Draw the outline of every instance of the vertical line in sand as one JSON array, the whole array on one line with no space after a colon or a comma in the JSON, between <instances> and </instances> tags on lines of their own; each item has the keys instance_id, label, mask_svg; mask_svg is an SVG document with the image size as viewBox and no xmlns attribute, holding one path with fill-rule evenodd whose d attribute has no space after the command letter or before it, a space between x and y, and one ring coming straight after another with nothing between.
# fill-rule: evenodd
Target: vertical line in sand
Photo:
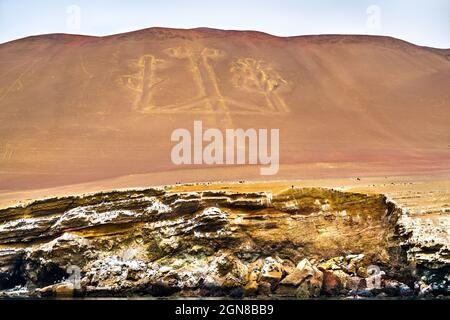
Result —
<instances>
[{"instance_id":1,"label":"vertical line in sand","mask_svg":"<svg viewBox=\"0 0 450 320\"><path fill-rule=\"evenodd\" d=\"M140 109L144 109L152 106L148 106L151 96L151 90L153 73L153 69L154 57L149 55L146 55L141 58L143 66L142 67L142 89L141 98L139 102L139 105Z\"/></svg>"},{"instance_id":2,"label":"vertical line in sand","mask_svg":"<svg viewBox=\"0 0 450 320\"><path fill-rule=\"evenodd\" d=\"M202 77L201 71L200 70L198 61L194 60L193 54L191 50L189 50L188 56L189 62L191 66L191 71L195 82L199 91L199 97L204 98L207 109L212 113L214 112L213 107L207 96L206 91L204 84L204 80Z\"/></svg>"},{"instance_id":3,"label":"vertical line in sand","mask_svg":"<svg viewBox=\"0 0 450 320\"><path fill-rule=\"evenodd\" d=\"M208 73L209 79L210 80L214 90L215 100L219 103L220 108L224 115L224 120L221 122L224 122L226 127L233 128L233 123L228 106L227 105L224 98L221 93L217 82L217 78L213 68L208 61L208 55L204 52L209 49L205 49L201 53L204 65Z\"/></svg>"},{"instance_id":4,"label":"vertical line in sand","mask_svg":"<svg viewBox=\"0 0 450 320\"><path fill-rule=\"evenodd\" d=\"M29 72L30 72L35 65L44 58L38 58L34 60L28 68L26 68L24 72L20 74L18 78L12 82L12 83L0 97L0 101L2 101L11 91L17 84L21 82L22 78Z\"/></svg>"}]
</instances>

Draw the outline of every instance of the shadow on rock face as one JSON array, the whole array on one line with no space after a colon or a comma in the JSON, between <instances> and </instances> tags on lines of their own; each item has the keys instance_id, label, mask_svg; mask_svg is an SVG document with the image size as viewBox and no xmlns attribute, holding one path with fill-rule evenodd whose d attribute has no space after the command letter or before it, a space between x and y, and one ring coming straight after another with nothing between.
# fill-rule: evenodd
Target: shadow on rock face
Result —
<instances>
[{"instance_id":1,"label":"shadow on rock face","mask_svg":"<svg viewBox=\"0 0 450 320\"><path fill-rule=\"evenodd\" d=\"M38 267L32 270L34 263L28 264L26 269L30 271L24 276L27 276L27 280L31 280L37 287L44 287L60 282L69 276L66 271L56 264L51 262L43 265L38 265Z\"/></svg>"}]
</instances>

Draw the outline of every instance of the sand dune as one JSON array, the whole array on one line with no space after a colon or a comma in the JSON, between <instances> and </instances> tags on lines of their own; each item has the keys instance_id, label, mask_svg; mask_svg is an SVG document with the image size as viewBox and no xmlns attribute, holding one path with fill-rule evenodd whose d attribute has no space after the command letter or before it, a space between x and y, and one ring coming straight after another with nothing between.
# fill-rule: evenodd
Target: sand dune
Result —
<instances>
[{"instance_id":1,"label":"sand dune","mask_svg":"<svg viewBox=\"0 0 450 320\"><path fill-rule=\"evenodd\" d=\"M252 167L199 168L202 174L192 168L175 168L170 159L170 133L177 128L191 128L194 120L202 120L205 126L220 128L280 128L281 171L274 179L363 175L427 173L450 169L450 51L421 47L396 39L386 37L329 35L281 38L261 33L204 29L182 30L154 28L104 38L66 35L46 35L27 38L0 45L0 189L13 191L79 183L134 174L168 173L162 183L203 180L209 171L215 180L235 178L259 179L259 171Z\"/></svg>"}]
</instances>

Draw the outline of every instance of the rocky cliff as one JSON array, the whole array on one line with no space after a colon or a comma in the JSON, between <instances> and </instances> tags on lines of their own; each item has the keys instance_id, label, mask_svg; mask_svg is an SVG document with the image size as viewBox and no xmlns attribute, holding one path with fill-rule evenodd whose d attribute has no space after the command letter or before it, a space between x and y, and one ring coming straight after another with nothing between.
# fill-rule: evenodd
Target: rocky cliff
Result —
<instances>
[{"instance_id":1,"label":"rocky cliff","mask_svg":"<svg viewBox=\"0 0 450 320\"><path fill-rule=\"evenodd\" d=\"M440 230L415 225L408 214L382 195L370 195L317 188L292 188L279 193L222 191L172 192L163 187L143 190L133 190L42 200L23 206L0 210L0 295L7 296L222 296L242 297L247 296L267 296L309 298L324 296L388 296L449 295L449 275L448 224L442 224Z\"/></svg>"}]
</instances>

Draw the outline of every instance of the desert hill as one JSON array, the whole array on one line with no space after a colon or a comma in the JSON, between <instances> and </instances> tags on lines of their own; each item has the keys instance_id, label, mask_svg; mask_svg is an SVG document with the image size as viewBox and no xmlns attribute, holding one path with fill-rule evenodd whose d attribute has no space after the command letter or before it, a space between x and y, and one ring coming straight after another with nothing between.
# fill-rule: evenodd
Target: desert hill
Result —
<instances>
[{"instance_id":1,"label":"desert hill","mask_svg":"<svg viewBox=\"0 0 450 320\"><path fill-rule=\"evenodd\" d=\"M153 183L173 183L181 179L194 181L199 179L194 170L187 176L180 173L183 168L175 167L170 161L171 133L175 128L192 128L193 120L202 120L205 126L217 128L280 128L281 173L274 178L293 178L372 174L377 175L440 171L450 169L450 61L448 50L421 47L390 37L330 35L281 38L253 31L227 31L201 28L189 30L153 28L139 31L104 37L94 37L58 34L29 37L0 45L0 189L14 190L54 186L143 173L169 172L166 180ZM211 180L249 178L259 179L258 171L246 167L215 169Z\"/></svg>"}]
</instances>

